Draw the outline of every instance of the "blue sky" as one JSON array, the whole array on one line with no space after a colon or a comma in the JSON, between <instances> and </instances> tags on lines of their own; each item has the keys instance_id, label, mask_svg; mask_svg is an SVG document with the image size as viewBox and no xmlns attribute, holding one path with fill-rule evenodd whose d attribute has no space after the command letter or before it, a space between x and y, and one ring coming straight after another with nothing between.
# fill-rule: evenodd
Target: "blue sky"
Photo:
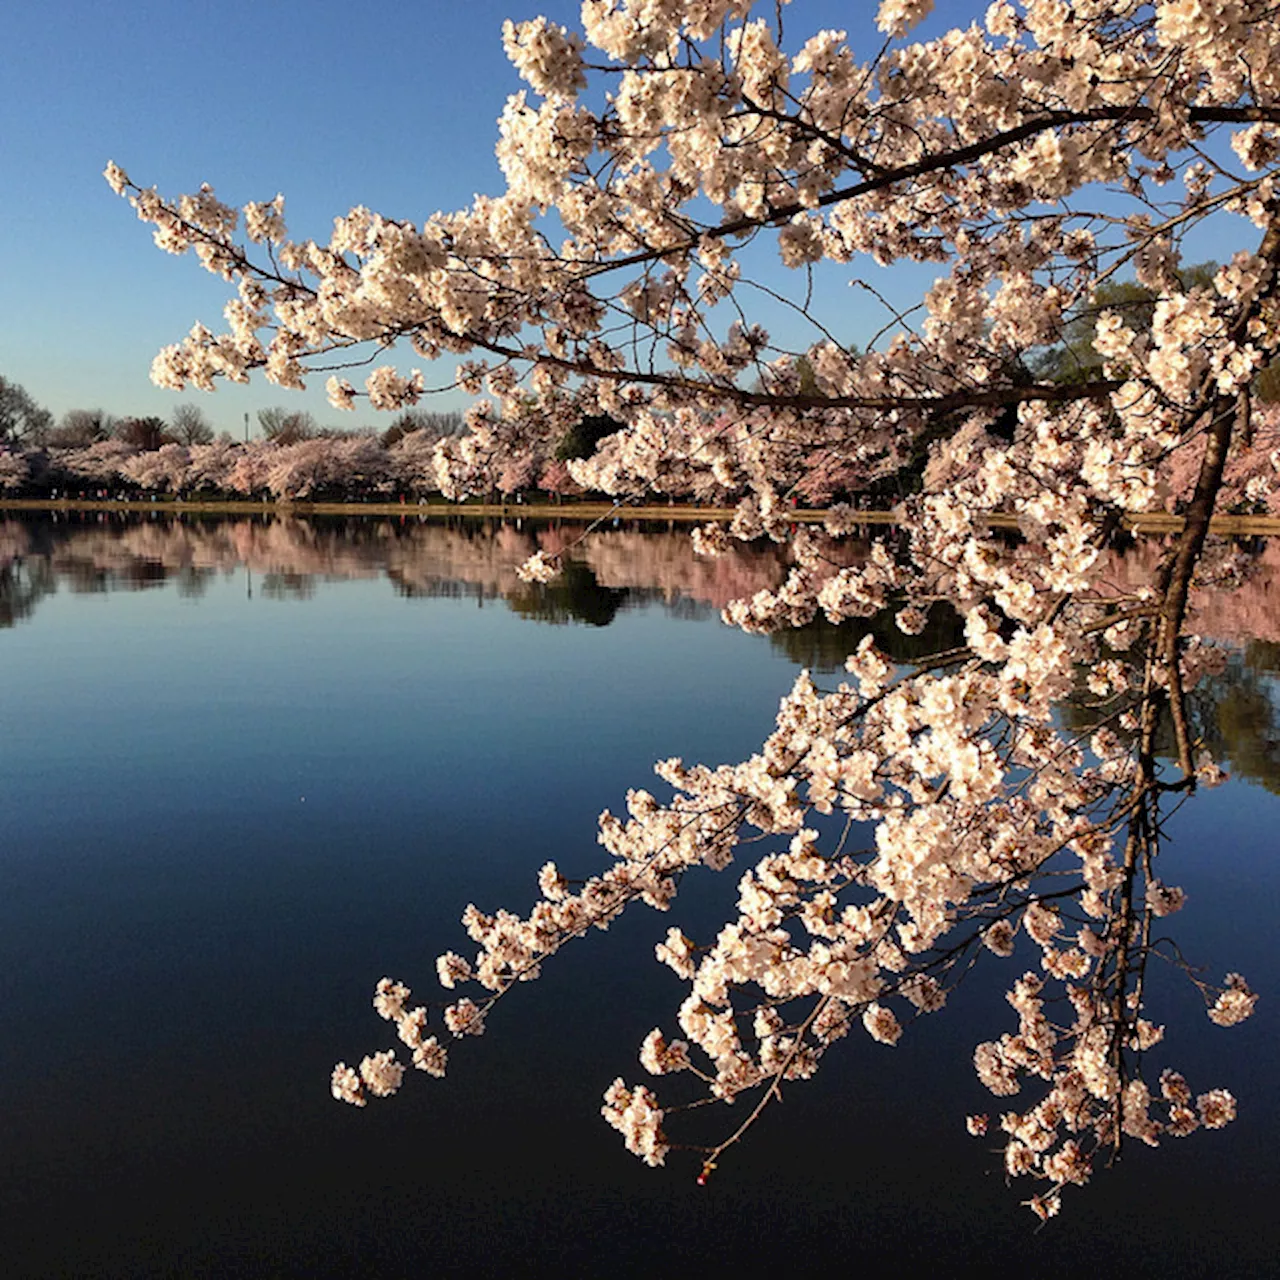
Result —
<instances>
[{"instance_id":1,"label":"blue sky","mask_svg":"<svg viewBox=\"0 0 1280 1280\"><path fill-rule=\"evenodd\" d=\"M116 414L165 413L183 399L198 402L218 427L240 432L243 415L275 403L311 409L321 421L358 422L327 408L320 379L304 394L284 392L257 377L249 388L226 385L215 396L161 391L148 382L151 357L200 320L218 329L228 289L189 258L176 259L154 248L149 231L100 178L104 163L113 158L138 182L172 196L210 182L232 204L285 193L290 233L327 238L333 217L360 203L389 215L415 218L467 205L475 193L502 189L493 150L495 122L506 95L522 87L501 50L501 20L544 14L577 26L575 0L431 0L368 11L334 0L162 4L140 0L49 0L9 6L0 53L0 138L4 139L3 215L0 219L0 374L21 384L57 415L76 407L100 407ZM868 57L876 47L872 3L797 0L785 12L788 30L807 33L825 26L849 27L854 50ZM942 1L921 36L981 13L982 4ZM856 340L880 325L853 321L848 335Z\"/></svg>"},{"instance_id":2,"label":"blue sky","mask_svg":"<svg viewBox=\"0 0 1280 1280\"><path fill-rule=\"evenodd\" d=\"M227 387L212 397L159 391L148 380L151 357L200 319L217 328L227 289L191 260L158 252L148 231L100 177L106 160L115 159L138 182L173 196L207 181L235 204L285 193L291 232L327 237L332 217L361 202L379 211L417 217L466 204L476 191L498 190L494 119L517 80L501 49L500 28L512 0L474 0L363 11L329 0L307 3L91 3L87 0L53 0L9 8L0 55L0 137L4 137L6 199L0 233L0 369L55 412L98 405L114 413L162 412L183 399L196 399L220 427L235 428L244 413L272 403L298 404L330 417L321 391L288 394L258 380L251 388Z\"/></svg>"}]
</instances>

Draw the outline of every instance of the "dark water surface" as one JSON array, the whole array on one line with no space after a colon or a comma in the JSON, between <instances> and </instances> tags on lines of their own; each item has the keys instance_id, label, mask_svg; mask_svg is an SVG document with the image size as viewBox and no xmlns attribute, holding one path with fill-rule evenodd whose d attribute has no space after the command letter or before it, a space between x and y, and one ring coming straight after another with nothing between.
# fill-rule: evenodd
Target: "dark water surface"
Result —
<instances>
[{"instance_id":1,"label":"dark water surface","mask_svg":"<svg viewBox=\"0 0 1280 1280\"><path fill-rule=\"evenodd\" d=\"M1000 1109L972 1075L971 1047L1010 1028L998 964L890 1049L857 1035L842 1043L812 1083L796 1085L701 1190L690 1162L645 1169L598 1117L601 1092L616 1075L642 1080L635 1052L654 1024L673 1029L682 986L651 955L670 924L704 932L728 911L738 873L689 881L671 916L641 911L573 947L494 1011L486 1037L457 1048L446 1081L411 1074L400 1097L358 1111L330 1100L329 1070L393 1043L369 1002L377 978L396 975L433 1000L435 954L470 947L457 919L465 903L526 909L541 862L596 869L595 816L671 754L718 764L757 746L798 667L780 648L721 626L715 609L770 567L766 556L701 567L667 534L618 531L588 546L581 575L554 595L519 588L513 568L531 548L526 531L265 523L191 526L3 521L0 526L0 886L0 1276L796 1274L1265 1277L1280 1274L1280 1109L1276 1102L1280 806L1273 789L1274 668L1254 670L1252 777L1197 797L1177 816L1164 879L1189 892L1173 934L1212 980L1239 969L1263 995L1255 1018L1232 1031L1213 1028L1186 982L1160 978L1153 1017L1168 1024L1167 1055L1198 1091L1221 1085L1240 1099L1235 1125L1126 1155L1040 1232L990 1147L964 1135L965 1112Z\"/></svg>"}]
</instances>

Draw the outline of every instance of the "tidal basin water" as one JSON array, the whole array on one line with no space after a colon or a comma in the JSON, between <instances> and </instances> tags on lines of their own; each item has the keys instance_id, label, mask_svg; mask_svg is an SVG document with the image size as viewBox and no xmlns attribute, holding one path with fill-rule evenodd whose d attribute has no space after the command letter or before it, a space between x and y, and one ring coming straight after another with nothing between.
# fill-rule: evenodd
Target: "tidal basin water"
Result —
<instances>
[{"instance_id":1,"label":"tidal basin water","mask_svg":"<svg viewBox=\"0 0 1280 1280\"><path fill-rule=\"evenodd\" d=\"M400 1096L358 1111L329 1098L329 1070L393 1043L369 999L384 973L434 999L434 955L469 945L457 919L465 903L526 909L541 862L590 871L601 866L594 819L671 754L711 763L740 759L758 744L802 662L819 664L846 640L819 631L782 644L725 628L717 609L774 569L766 552L697 563L677 533L605 530L579 548L571 577L550 593L520 586L513 569L535 545L567 541L568 531L356 521L127 522L91 517L0 519L0 1268L3 1276L496 1275L947 1275L1264 1277L1280 1274L1280 1112L1275 1081L1280 1040L1280 677L1280 612L1267 577L1211 612L1243 655L1204 715L1236 758L1232 783L1194 798L1174 819L1163 879L1187 889L1189 904L1169 925L1184 953L1213 979L1239 969L1262 995L1256 1017L1231 1031L1213 1027L1186 981L1158 973L1152 1010L1168 1026L1167 1055L1198 1091L1223 1085L1240 1100L1234 1125L1125 1155L1040 1231L992 1147L964 1133L965 1112L1001 1110L972 1074L972 1046L1010 1028L1002 993L1012 962L987 966L892 1049L852 1035L698 1188L692 1158L650 1171L627 1154L597 1112L612 1078L642 1079L637 1046L655 1024L673 1029L681 986L651 953L671 923L703 934L726 916L738 873L689 878L669 917L643 909L572 947L495 1010L485 1037L460 1047L443 1082L413 1072Z\"/></svg>"}]
</instances>

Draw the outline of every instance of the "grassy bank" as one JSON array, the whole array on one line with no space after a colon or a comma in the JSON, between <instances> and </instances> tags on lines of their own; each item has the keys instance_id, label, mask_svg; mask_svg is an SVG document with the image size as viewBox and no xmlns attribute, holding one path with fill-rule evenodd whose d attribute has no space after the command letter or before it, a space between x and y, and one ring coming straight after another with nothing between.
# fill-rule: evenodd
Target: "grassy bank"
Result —
<instances>
[{"instance_id":1,"label":"grassy bank","mask_svg":"<svg viewBox=\"0 0 1280 1280\"><path fill-rule=\"evenodd\" d=\"M301 500L269 502L241 500L180 501L180 500L0 499L0 510L62 512L85 511L217 515L320 515L441 518L469 517L562 520L580 523L617 518L688 523L730 520L733 508L676 504L616 505L604 502L539 503L433 502L423 504L392 502L316 502ZM1220 515L1211 520L1212 532L1235 537L1274 536L1280 534L1280 518ZM1182 516L1152 513L1126 517L1123 525L1133 532L1164 533L1181 531L1184 523ZM823 509L799 508L786 513L793 523L821 523L827 514ZM894 524L898 517L891 511L859 511L858 522L866 524ZM1016 516L996 514L987 518L990 527L1017 528Z\"/></svg>"}]
</instances>

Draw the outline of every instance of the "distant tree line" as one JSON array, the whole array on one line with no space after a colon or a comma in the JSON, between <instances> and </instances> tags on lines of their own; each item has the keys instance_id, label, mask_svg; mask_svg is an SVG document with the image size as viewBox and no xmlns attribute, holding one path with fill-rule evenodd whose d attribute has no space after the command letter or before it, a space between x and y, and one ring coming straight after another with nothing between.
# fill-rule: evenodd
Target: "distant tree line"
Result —
<instances>
[{"instance_id":1,"label":"distant tree line","mask_svg":"<svg viewBox=\"0 0 1280 1280\"><path fill-rule=\"evenodd\" d=\"M438 493L433 457L436 444L463 429L461 412L402 411L386 430L342 431L320 427L309 413L271 407L257 413L262 438L239 443L227 431L217 434L199 406L180 403L165 419L155 415L117 417L98 408L70 410L57 420L19 385L0 376L0 492L6 495L135 496L140 493L209 497L334 498Z\"/></svg>"},{"instance_id":2,"label":"distant tree line","mask_svg":"<svg viewBox=\"0 0 1280 1280\"><path fill-rule=\"evenodd\" d=\"M116 438L143 450L157 449L167 444L204 445L213 443L217 435L204 412L194 403L177 404L166 419L155 415L118 417L98 408L69 410L58 421L21 386L0 375L0 446L31 448L80 448ZM414 408L401 412L389 427L379 433L374 427L354 431L320 427L310 413L275 406L258 411L257 419L263 438L283 445L316 438L378 435L387 448L413 431L430 430L439 436L457 434L463 429L463 416L460 411L436 412Z\"/></svg>"},{"instance_id":3,"label":"distant tree line","mask_svg":"<svg viewBox=\"0 0 1280 1280\"><path fill-rule=\"evenodd\" d=\"M241 443L226 432L217 435L202 410L192 403L177 404L167 419L156 416L114 416L99 409L72 409L57 421L20 386L0 376L0 493L15 495L104 489L204 496L332 499L438 495L441 454L456 471L464 414L407 408L385 429L340 430L320 426L309 412L270 406L257 412L261 438ZM778 490L794 503L822 507L842 502L884 509L919 489L945 429L922 433L909 453L887 460L859 459L797 439L795 467L779 469L773 478ZM623 423L600 413L574 420L543 450L499 451L471 462L474 479L496 499L521 495L572 498L587 494L575 478L574 463L615 459L620 484L626 481ZM1151 331L1156 305L1155 292L1133 280L1103 281L1090 302L1062 327L1062 341L1030 355L1019 372L1026 381L1087 382L1103 376L1102 361L1093 347L1097 320L1104 311L1120 312L1126 325L1140 335ZM749 413L737 421L721 415L691 430L668 423L673 439L685 433L671 453L688 461L672 465L654 498L713 503L735 502L748 487L749 477L729 466L705 465L720 448L729 455L757 427ZM1280 402L1280 363L1265 366L1254 379L1254 398L1264 405ZM1181 454L1167 462L1169 505L1176 509L1189 482ZM1184 289L1210 289L1219 264L1206 262L1179 270ZM1235 510L1256 511L1263 504L1244 493L1252 474L1239 476ZM812 392L815 375L803 355L795 364L800 391ZM1012 438L1017 413L1009 413L990 427L993 438Z\"/></svg>"}]
</instances>

